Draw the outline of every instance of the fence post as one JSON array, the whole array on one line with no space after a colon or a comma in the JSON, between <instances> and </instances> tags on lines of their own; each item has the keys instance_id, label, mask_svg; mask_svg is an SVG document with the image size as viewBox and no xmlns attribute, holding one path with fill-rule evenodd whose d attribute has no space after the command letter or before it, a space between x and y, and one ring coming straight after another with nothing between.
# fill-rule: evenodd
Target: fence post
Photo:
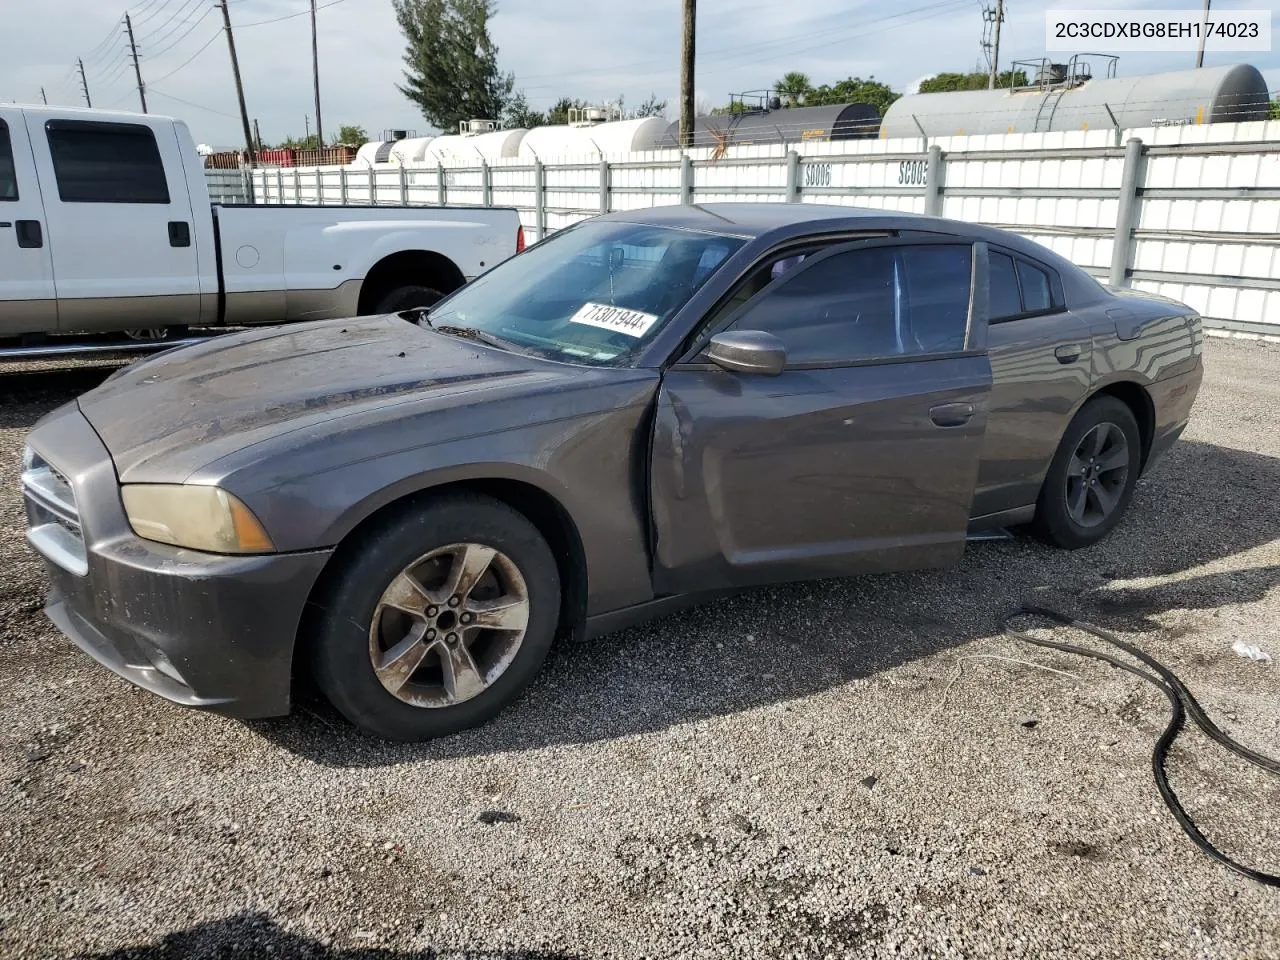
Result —
<instances>
[{"instance_id":1,"label":"fence post","mask_svg":"<svg viewBox=\"0 0 1280 960\"><path fill-rule=\"evenodd\" d=\"M1110 270L1108 279L1112 286L1120 287L1128 285L1128 274L1133 242L1133 233L1137 224L1138 196L1144 182L1145 146L1140 138L1130 138L1126 144Z\"/></svg>"},{"instance_id":2,"label":"fence post","mask_svg":"<svg viewBox=\"0 0 1280 960\"><path fill-rule=\"evenodd\" d=\"M535 159L534 167L535 213L536 237L540 242L546 235L546 194L545 169L540 159Z\"/></svg>"},{"instance_id":3,"label":"fence post","mask_svg":"<svg viewBox=\"0 0 1280 960\"><path fill-rule=\"evenodd\" d=\"M344 206L348 204L348 190L347 167L340 168L339 187L339 196L340 204Z\"/></svg>"},{"instance_id":4,"label":"fence post","mask_svg":"<svg viewBox=\"0 0 1280 960\"><path fill-rule=\"evenodd\" d=\"M400 202L400 206L408 206L408 182L407 171L404 166L399 166L399 180Z\"/></svg>"},{"instance_id":5,"label":"fence post","mask_svg":"<svg viewBox=\"0 0 1280 960\"><path fill-rule=\"evenodd\" d=\"M487 160L482 160L481 171L482 195L482 201L485 207L492 207L492 172Z\"/></svg>"},{"instance_id":6,"label":"fence post","mask_svg":"<svg viewBox=\"0 0 1280 960\"><path fill-rule=\"evenodd\" d=\"M325 205L324 190L324 182L322 168L316 167L316 185L317 197L316 202L319 207Z\"/></svg>"},{"instance_id":7,"label":"fence post","mask_svg":"<svg viewBox=\"0 0 1280 960\"><path fill-rule=\"evenodd\" d=\"M442 163L438 162L437 167L437 202L438 206L442 207L446 205L447 195L446 186L445 171Z\"/></svg>"},{"instance_id":8,"label":"fence post","mask_svg":"<svg viewBox=\"0 0 1280 960\"><path fill-rule=\"evenodd\" d=\"M599 213L604 214L610 213L611 195L611 169L608 161L602 157L599 163Z\"/></svg>"},{"instance_id":9,"label":"fence post","mask_svg":"<svg viewBox=\"0 0 1280 960\"><path fill-rule=\"evenodd\" d=\"M302 205L301 180L300 169L294 166L291 170L293 185L294 205Z\"/></svg>"},{"instance_id":10,"label":"fence post","mask_svg":"<svg viewBox=\"0 0 1280 960\"><path fill-rule=\"evenodd\" d=\"M694 170L692 158L687 154L682 154L680 169L680 195L682 204L692 204L694 192Z\"/></svg>"},{"instance_id":11,"label":"fence post","mask_svg":"<svg viewBox=\"0 0 1280 960\"><path fill-rule=\"evenodd\" d=\"M375 167L371 165L368 172L369 194L370 198L369 202L371 206L376 206L378 202L377 199L377 179Z\"/></svg>"},{"instance_id":12,"label":"fence post","mask_svg":"<svg viewBox=\"0 0 1280 960\"><path fill-rule=\"evenodd\" d=\"M282 205L284 204L283 181L283 168L277 167L277 202Z\"/></svg>"},{"instance_id":13,"label":"fence post","mask_svg":"<svg viewBox=\"0 0 1280 960\"><path fill-rule=\"evenodd\" d=\"M242 194L245 198L245 202L251 205L254 204L254 189L252 168L241 167Z\"/></svg>"},{"instance_id":14,"label":"fence post","mask_svg":"<svg viewBox=\"0 0 1280 960\"><path fill-rule=\"evenodd\" d=\"M940 147L936 144L929 146L926 173L925 214L931 216L941 216L943 208L943 155Z\"/></svg>"},{"instance_id":15,"label":"fence post","mask_svg":"<svg viewBox=\"0 0 1280 960\"><path fill-rule=\"evenodd\" d=\"M788 150L786 157L786 202L800 202L800 156L796 150Z\"/></svg>"}]
</instances>

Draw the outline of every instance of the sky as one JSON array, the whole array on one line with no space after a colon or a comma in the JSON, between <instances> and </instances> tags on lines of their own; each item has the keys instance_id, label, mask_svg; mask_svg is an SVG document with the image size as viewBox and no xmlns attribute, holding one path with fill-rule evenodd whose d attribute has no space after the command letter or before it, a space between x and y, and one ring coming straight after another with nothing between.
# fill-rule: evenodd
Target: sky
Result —
<instances>
[{"instance_id":1,"label":"sky","mask_svg":"<svg viewBox=\"0 0 1280 960\"><path fill-rule=\"evenodd\" d=\"M150 110L185 119L198 142L229 148L243 142L221 13L211 0L2 0L6 9L0 43L0 100L39 102L42 86L51 104L83 105L74 63L83 56L93 106L136 110L138 98L121 21L127 4L137 37ZM706 105L726 103L730 92L768 87L790 69L806 72L815 84L871 75L901 91L936 71L974 69L981 57L981 0L829 0L812 4L758 0L699 0L695 90ZM512 71L534 107L544 109L563 95L600 103L621 96L634 105L653 93L669 101L668 116L676 117L681 21L681 0L500 0L490 27L503 71ZM318 23L322 111L327 139L343 124L360 124L375 138L390 128L431 132L418 110L398 92L404 44L389 0L319 0ZM273 142L314 129L308 0L229 0L249 115L259 120L264 141ZM1054 8L1200 8L1199 0L1007 0L1000 61L1044 56L1044 14ZM1119 73L1129 75L1194 67L1194 53L1129 53L1121 56ZM1280 90L1280 49L1266 53L1208 54L1206 66L1248 61L1262 70L1272 91ZM1214 9L1269 9L1280 37L1280 0L1215 0Z\"/></svg>"}]
</instances>

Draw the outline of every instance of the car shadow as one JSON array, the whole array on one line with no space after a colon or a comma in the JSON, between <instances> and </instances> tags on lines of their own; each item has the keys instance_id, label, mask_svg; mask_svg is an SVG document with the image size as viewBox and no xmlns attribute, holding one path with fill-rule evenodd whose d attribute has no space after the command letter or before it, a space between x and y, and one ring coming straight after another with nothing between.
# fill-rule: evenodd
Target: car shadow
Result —
<instances>
[{"instance_id":1,"label":"car shadow","mask_svg":"<svg viewBox=\"0 0 1280 960\"><path fill-rule=\"evenodd\" d=\"M243 913L220 920L198 924L170 934L152 943L103 952L73 954L74 960L221 960L225 958L304 958L308 960L575 960L574 954L531 950L495 951L426 948L417 952L367 947L342 948L329 945L321 941L288 932L265 913Z\"/></svg>"},{"instance_id":2,"label":"car shadow","mask_svg":"<svg viewBox=\"0 0 1280 960\"><path fill-rule=\"evenodd\" d=\"M0 428L29 428L47 412L98 386L127 360L96 361L82 365L58 367L42 366L34 369L8 370L0 365Z\"/></svg>"},{"instance_id":3,"label":"car shadow","mask_svg":"<svg viewBox=\"0 0 1280 960\"><path fill-rule=\"evenodd\" d=\"M1280 459L1188 440L1178 445L1139 485L1127 520L1103 543L1081 552L1058 551L1024 538L970 545L962 562L953 569L807 582L755 589L589 642L557 644L534 685L522 698L485 726L429 743L406 745L379 741L360 734L313 693L304 693L292 717L249 724L259 735L300 756L325 765L359 767L517 751L617 738L799 699L998 633L1000 616L1028 599L1124 632L1156 630L1160 614L1176 609L1204 609L1259 599L1280 583L1280 566L1249 566L1247 557L1227 570L1196 570L1271 542L1280 532Z\"/></svg>"}]
</instances>

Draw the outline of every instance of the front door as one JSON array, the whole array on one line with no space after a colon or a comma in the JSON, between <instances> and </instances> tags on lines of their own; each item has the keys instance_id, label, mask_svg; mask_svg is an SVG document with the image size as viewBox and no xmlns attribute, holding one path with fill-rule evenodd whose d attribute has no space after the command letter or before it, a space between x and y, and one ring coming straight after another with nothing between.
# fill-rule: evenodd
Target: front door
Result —
<instances>
[{"instance_id":1,"label":"front door","mask_svg":"<svg viewBox=\"0 0 1280 960\"><path fill-rule=\"evenodd\" d=\"M57 308L51 250L46 233L40 190L21 110L0 107L0 337L25 333L54 331L57 323Z\"/></svg>"},{"instance_id":2,"label":"front door","mask_svg":"<svg viewBox=\"0 0 1280 960\"><path fill-rule=\"evenodd\" d=\"M200 276L191 203L179 142L172 121L143 118L127 122L68 120L51 111L27 108L26 123L43 189L49 240L55 251L60 330L69 331L161 327L197 321L200 316Z\"/></svg>"},{"instance_id":3,"label":"front door","mask_svg":"<svg viewBox=\"0 0 1280 960\"><path fill-rule=\"evenodd\" d=\"M768 331L787 347L787 367L777 376L729 372L706 362L704 352L672 367L663 378L655 418L650 489L656 537L655 586L665 594L784 580L943 565L957 561L963 550L986 418L991 375L983 341L985 325L973 321L972 275L985 267L985 249L964 242L875 241L843 245L815 255L768 285L726 320L725 329Z\"/></svg>"}]
</instances>

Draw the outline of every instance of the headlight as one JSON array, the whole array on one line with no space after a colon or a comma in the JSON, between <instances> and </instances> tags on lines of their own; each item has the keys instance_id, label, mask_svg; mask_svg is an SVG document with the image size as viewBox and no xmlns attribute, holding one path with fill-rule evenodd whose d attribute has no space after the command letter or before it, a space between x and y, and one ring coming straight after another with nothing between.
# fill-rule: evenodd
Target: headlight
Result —
<instances>
[{"instance_id":1,"label":"headlight","mask_svg":"<svg viewBox=\"0 0 1280 960\"><path fill-rule=\"evenodd\" d=\"M217 487L196 485L126 484L121 489L125 511L134 532L141 538L201 551L229 554L251 554L274 552L274 545L254 514L234 496Z\"/></svg>"}]
</instances>

